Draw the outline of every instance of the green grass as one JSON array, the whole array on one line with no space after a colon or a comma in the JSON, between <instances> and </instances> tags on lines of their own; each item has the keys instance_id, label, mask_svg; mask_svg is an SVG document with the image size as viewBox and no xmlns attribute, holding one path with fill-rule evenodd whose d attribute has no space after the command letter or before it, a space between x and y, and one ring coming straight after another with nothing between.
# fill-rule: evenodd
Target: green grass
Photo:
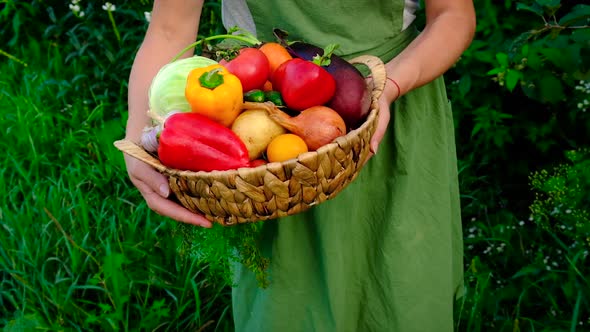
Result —
<instances>
[{"instance_id":1,"label":"green grass","mask_svg":"<svg viewBox=\"0 0 590 332\"><path fill-rule=\"evenodd\" d=\"M26 67L14 61L2 61L0 65L0 108L3 112L0 122L5 134L0 144L0 189L5 198L0 204L0 325L11 331L30 324L48 330L156 330L161 331L192 330L231 331L229 291L225 284L209 277L207 264L181 252L175 223L151 212L128 180L121 153L111 143L124 135L125 105L111 103L83 88L88 78L78 77L88 62L75 59L66 64L60 50L45 43L30 42L27 50Z\"/></svg>"}]
</instances>

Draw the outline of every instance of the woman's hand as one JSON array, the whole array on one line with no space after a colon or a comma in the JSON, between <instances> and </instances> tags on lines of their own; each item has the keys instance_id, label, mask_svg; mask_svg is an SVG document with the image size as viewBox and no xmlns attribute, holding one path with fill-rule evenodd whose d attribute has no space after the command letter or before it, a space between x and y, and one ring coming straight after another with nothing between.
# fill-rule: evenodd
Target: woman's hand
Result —
<instances>
[{"instance_id":1,"label":"woman's hand","mask_svg":"<svg viewBox=\"0 0 590 332\"><path fill-rule=\"evenodd\" d=\"M371 151L375 153L386 131L390 118L389 106L391 102L410 91L430 82L443 74L455 63L461 54L469 45L474 35L476 19L472 0L425 0L426 8L426 25L422 32L398 55L386 64L386 70L388 78L384 92L379 101L380 112L376 131L370 143ZM399 85L393 84L392 79Z\"/></svg>"},{"instance_id":2,"label":"woman's hand","mask_svg":"<svg viewBox=\"0 0 590 332\"><path fill-rule=\"evenodd\" d=\"M371 139L370 144L370 150L372 154L377 154L378 147L384 136L389 124L391 116L390 106L394 101L400 97L400 91L397 87L392 81L388 79L385 86L384 90L378 101L379 113L378 112L377 126L374 134Z\"/></svg>"},{"instance_id":3,"label":"woman's hand","mask_svg":"<svg viewBox=\"0 0 590 332\"><path fill-rule=\"evenodd\" d=\"M125 160L129 176L132 182L140 192L146 201L149 208L159 214L173 219L182 222L209 228L212 226L211 222L202 216L194 213L168 199L170 192L168 181L165 176L156 171L153 167L141 161L130 156L125 155Z\"/></svg>"},{"instance_id":4,"label":"woman's hand","mask_svg":"<svg viewBox=\"0 0 590 332\"><path fill-rule=\"evenodd\" d=\"M162 66L166 64L184 48L196 40L201 12L204 0L155 0L152 12L152 18L144 39L135 57L130 76L128 96L129 114L126 131L126 138L135 142L139 141L144 127L151 123L146 113L149 107L148 98L148 91L152 80ZM151 209L161 215L169 217L178 221L210 228L212 223L200 215L193 213L168 199L170 192L167 178L147 164L129 156L124 156L129 176L132 182L138 189ZM189 50L182 57L191 56L195 50Z\"/></svg>"}]
</instances>

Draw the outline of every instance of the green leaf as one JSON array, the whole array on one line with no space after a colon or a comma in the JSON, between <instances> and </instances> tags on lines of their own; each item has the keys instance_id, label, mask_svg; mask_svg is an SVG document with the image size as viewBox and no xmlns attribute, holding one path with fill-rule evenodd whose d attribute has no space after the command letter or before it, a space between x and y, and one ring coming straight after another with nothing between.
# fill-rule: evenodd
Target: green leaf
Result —
<instances>
[{"instance_id":1,"label":"green leaf","mask_svg":"<svg viewBox=\"0 0 590 332\"><path fill-rule=\"evenodd\" d=\"M527 53L529 45L527 44L532 37L533 37L533 33L531 31L527 31L523 33L522 33L514 39L508 48L508 52L511 58L512 57L516 55L520 52L522 55L526 55L526 51Z\"/></svg>"},{"instance_id":2,"label":"green leaf","mask_svg":"<svg viewBox=\"0 0 590 332\"><path fill-rule=\"evenodd\" d=\"M556 66L560 68L564 68L564 64L563 51L559 49L555 48L547 48L539 50L541 51L539 52L548 60Z\"/></svg>"},{"instance_id":3,"label":"green leaf","mask_svg":"<svg viewBox=\"0 0 590 332\"><path fill-rule=\"evenodd\" d=\"M535 275L542 271L538 266L533 265L529 265L524 267L515 273L512 277L512 279L515 279L524 276L531 275Z\"/></svg>"},{"instance_id":4,"label":"green leaf","mask_svg":"<svg viewBox=\"0 0 590 332\"><path fill-rule=\"evenodd\" d=\"M590 29L575 29L570 36L571 40L577 43L584 44L586 44L586 47L590 47Z\"/></svg>"},{"instance_id":5,"label":"green leaf","mask_svg":"<svg viewBox=\"0 0 590 332\"><path fill-rule=\"evenodd\" d=\"M539 6L550 8L554 8L560 6L561 2L560 0L535 0L536 4L541 5Z\"/></svg>"},{"instance_id":6,"label":"green leaf","mask_svg":"<svg viewBox=\"0 0 590 332\"><path fill-rule=\"evenodd\" d=\"M504 53L500 52L496 54L496 58L500 65L504 67L508 67L508 55Z\"/></svg>"},{"instance_id":7,"label":"green leaf","mask_svg":"<svg viewBox=\"0 0 590 332\"><path fill-rule=\"evenodd\" d=\"M460 78L459 85L459 91L462 97L463 96L464 96L470 91L471 87L471 75L467 74L465 74Z\"/></svg>"},{"instance_id":8,"label":"green leaf","mask_svg":"<svg viewBox=\"0 0 590 332\"><path fill-rule=\"evenodd\" d=\"M316 54L312 59L312 62L320 66L329 66L331 62L331 58L334 52L339 46L338 44L328 44L323 50L323 55Z\"/></svg>"},{"instance_id":9,"label":"green leaf","mask_svg":"<svg viewBox=\"0 0 590 332\"><path fill-rule=\"evenodd\" d=\"M512 92L516 86L518 82L522 77L522 72L516 70L510 69L508 69L506 75L506 86L508 90Z\"/></svg>"},{"instance_id":10,"label":"green leaf","mask_svg":"<svg viewBox=\"0 0 590 332\"><path fill-rule=\"evenodd\" d=\"M483 129L484 125L483 123L479 122L474 125L474 126L471 133L471 137L474 137L477 133Z\"/></svg>"},{"instance_id":11,"label":"green leaf","mask_svg":"<svg viewBox=\"0 0 590 332\"><path fill-rule=\"evenodd\" d=\"M501 68L500 67L492 69L485 74L489 75L496 75L500 73L504 72L504 68Z\"/></svg>"},{"instance_id":12,"label":"green leaf","mask_svg":"<svg viewBox=\"0 0 590 332\"><path fill-rule=\"evenodd\" d=\"M541 7L536 3L532 3L534 4L531 6L519 2L516 7L518 11L519 10L524 10L532 12L540 16L544 15L543 14L543 11Z\"/></svg>"},{"instance_id":13,"label":"green leaf","mask_svg":"<svg viewBox=\"0 0 590 332\"><path fill-rule=\"evenodd\" d=\"M590 18L590 5L584 5L580 4L572 8L571 12L562 17L559 21L559 25L567 26L575 23Z\"/></svg>"},{"instance_id":14,"label":"green leaf","mask_svg":"<svg viewBox=\"0 0 590 332\"><path fill-rule=\"evenodd\" d=\"M42 318L36 314L28 314L26 315L20 316L15 319L8 322L6 326L1 330L4 332L17 332L28 331L43 330L46 328Z\"/></svg>"},{"instance_id":15,"label":"green leaf","mask_svg":"<svg viewBox=\"0 0 590 332\"><path fill-rule=\"evenodd\" d=\"M566 72L570 72L574 71L579 67L579 63L581 60L581 56L580 54L581 50L580 46L576 45L569 45L565 47L555 48L547 48L540 50L540 53L544 55L547 59L557 67L562 70Z\"/></svg>"},{"instance_id":16,"label":"green leaf","mask_svg":"<svg viewBox=\"0 0 590 332\"><path fill-rule=\"evenodd\" d=\"M527 61L526 63L529 68L537 70L541 68L543 64L543 63L542 59L537 51L533 52L530 52L527 58L526 57Z\"/></svg>"},{"instance_id":17,"label":"green leaf","mask_svg":"<svg viewBox=\"0 0 590 332\"><path fill-rule=\"evenodd\" d=\"M538 84L540 92L540 96L543 100L551 103L555 103L564 100L565 98L562 82L555 76L544 76Z\"/></svg>"},{"instance_id":18,"label":"green leaf","mask_svg":"<svg viewBox=\"0 0 590 332\"><path fill-rule=\"evenodd\" d=\"M521 50L521 55L525 56L526 57L529 53L529 46L530 45L527 44L523 45L523 46Z\"/></svg>"}]
</instances>

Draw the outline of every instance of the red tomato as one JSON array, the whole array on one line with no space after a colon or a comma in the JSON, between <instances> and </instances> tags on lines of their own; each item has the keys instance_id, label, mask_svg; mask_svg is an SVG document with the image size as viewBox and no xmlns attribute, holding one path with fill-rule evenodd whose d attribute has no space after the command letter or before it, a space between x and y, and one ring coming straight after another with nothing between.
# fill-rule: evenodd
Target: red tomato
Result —
<instances>
[{"instance_id":1,"label":"red tomato","mask_svg":"<svg viewBox=\"0 0 590 332\"><path fill-rule=\"evenodd\" d=\"M254 89L261 89L269 78L270 74L270 65L266 55L256 48L244 48L239 51L238 56L224 65L228 71L238 77L242 83L243 93Z\"/></svg>"}]
</instances>

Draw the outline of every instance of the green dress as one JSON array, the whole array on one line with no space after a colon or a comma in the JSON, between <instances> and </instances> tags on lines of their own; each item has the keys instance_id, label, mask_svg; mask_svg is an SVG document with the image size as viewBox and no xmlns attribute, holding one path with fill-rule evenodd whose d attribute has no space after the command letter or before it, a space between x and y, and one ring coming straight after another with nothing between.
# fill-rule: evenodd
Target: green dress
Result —
<instances>
[{"instance_id":1,"label":"green dress","mask_svg":"<svg viewBox=\"0 0 590 332\"><path fill-rule=\"evenodd\" d=\"M236 266L233 294L233 313L236 331L253 332L269 331L276 332L322 331L333 332L360 331L444 332L453 330L453 302L462 290L463 268L462 236L453 119L443 80L439 78L431 83L406 94L393 104L391 122L377 153L368 163L354 182L334 198L298 215L265 222L262 243L263 252L270 258L270 287L263 289L259 288L253 274L242 266ZM418 34L414 26L402 29L404 0L302 0L292 1L248 0L247 4L254 19L258 39L273 40L272 27L279 27L289 32L292 40L301 39L317 45L340 44L340 54L347 58L366 53L378 56L387 62L401 51Z\"/></svg>"}]
</instances>

